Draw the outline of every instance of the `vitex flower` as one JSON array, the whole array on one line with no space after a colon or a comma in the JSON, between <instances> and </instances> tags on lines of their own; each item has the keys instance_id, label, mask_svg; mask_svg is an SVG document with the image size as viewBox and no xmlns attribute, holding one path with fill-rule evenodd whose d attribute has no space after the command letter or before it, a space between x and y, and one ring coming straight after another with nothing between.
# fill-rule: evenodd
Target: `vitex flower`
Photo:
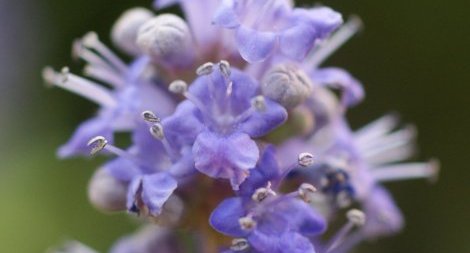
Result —
<instances>
[{"instance_id":1,"label":"vitex flower","mask_svg":"<svg viewBox=\"0 0 470 253\"><path fill-rule=\"evenodd\" d=\"M179 105L174 114L163 121L163 126L170 142L177 140L180 143L185 143L193 145L193 153L196 169L205 174L212 177L229 179L235 190L249 174L248 170L254 168L259 158L259 150L253 138L262 137L280 125L286 120L287 114L284 108L271 100L259 95L259 86L257 82L242 72L236 69L231 69L227 62L223 61L217 64L207 63L201 66L197 71L200 76L191 85L188 90L183 82L177 81L170 85L170 89L183 94L187 99Z\"/></svg>"}]
</instances>

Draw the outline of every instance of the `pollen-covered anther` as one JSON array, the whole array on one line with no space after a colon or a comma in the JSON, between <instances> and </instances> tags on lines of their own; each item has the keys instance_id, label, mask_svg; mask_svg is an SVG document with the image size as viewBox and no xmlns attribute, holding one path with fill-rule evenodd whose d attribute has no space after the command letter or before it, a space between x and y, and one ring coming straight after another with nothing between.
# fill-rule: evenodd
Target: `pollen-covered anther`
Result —
<instances>
[{"instance_id":1,"label":"pollen-covered anther","mask_svg":"<svg viewBox=\"0 0 470 253\"><path fill-rule=\"evenodd\" d=\"M354 225L358 226L362 226L364 225L366 221L366 218L365 213L357 209L352 209L348 211L346 215L349 221L353 223Z\"/></svg>"},{"instance_id":2,"label":"pollen-covered anther","mask_svg":"<svg viewBox=\"0 0 470 253\"><path fill-rule=\"evenodd\" d=\"M243 238L235 238L237 239L233 239L232 242L230 249L233 251L242 251L247 249L248 247L249 249L249 245L247 240Z\"/></svg>"},{"instance_id":3,"label":"pollen-covered anther","mask_svg":"<svg viewBox=\"0 0 470 253\"><path fill-rule=\"evenodd\" d=\"M165 138L164 133L163 127L162 124L158 123L154 124L150 127L150 132L154 138L155 137L156 139L163 140Z\"/></svg>"},{"instance_id":4,"label":"pollen-covered anther","mask_svg":"<svg viewBox=\"0 0 470 253\"><path fill-rule=\"evenodd\" d=\"M86 144L92 148L90 152L90 155L94 155L98 153L104 149L108 143L108 142L105 137L101 136L97 136L93 138Z\"/></svg>"},{"instance_id":5,"label":"pollen-covered anther","mask_svg":"<svg viewBox=\"0 0 470 253\"><path fill-rule=\"evenodd\" d=\"M161 119L155 115L152 111L143 111L141 115L144 120L151 123L157 123L161 121Z\"/></svg>"},{"instance_id":6,"label":"pollen-covered anther","mask_svg":"<svg viewBox=\"0 0 470 253\"><path fill-rule=\"evenodd\" d=\"M259 188L257 189L252 196L252 199L257 202L261 202L270 196L276 196L276 193L268 186L269 187L265 187Z\"/></svg>"},{"instance_id":7,"label":"pollen-covered anther","mask_svg":"<svg viewBox=\"0 0 470 253\"><path fill-rule=\"evenodd\" d=\"M214 69L214 64L211 62L207 62L203 64L196 69L196 74L199 76L208 75L212 73Z\"/></svg>"},{"instance_id":8,"label":"pollen-covered anther","mask_svg":"<svg viewBox=\"0 0 470 253\"><path fill-rule=\"evenodd\" d=\"M311 82L308 76L301 70L291 66L285 66L281 65L274 68L267 73L263 78L261 88L263 95L279 103L287 108L293 108L300 104L310 95L312 88Z\"/></svg>"},{"instance_id":9,"label":"pollen-covered anther","mask_svg":"<svg viewBox=\"0 0 470 253\"><path fill-rule=\"evenodd\" d=\"M266 103L265 98L261 95L254 97L251 101L252 105L257 111L261 111L261 112L266 110Z\"/></svg>"},{"instance_id":10,"label":"pollen-covered anther","mask_svg":"<svg viewBox=\"0 0 470 253\"><path fill-rule=\"evenodd\" d=\"M313 165L314 161L314 157L311 153L305 152L301 153L300 153L298 157L298 164L303 167L309 167Z\"/></svg>"},{"instance_id":11,"label":"pollen-covered anther","mask_svg":"<svg viewBox=\"0 0 470 253\"><path fill-rule=\"evenodd\" d=\"M249 230L247 231L254 229L256 225L256 223L252 217L250 216L246 216L239 219L239 221L240 227L244 230Z\"/></svg>"},{"instance_id":12,"label":"pollen-covered anther","mask_svg":"<svg viewBox=\"0 0 470 253\"><path fill-rule=\"evenodd\" d=\"M219 62L219 67L220 71L223 75L226 78L230 77L231 73L231 69L230 64L228 61L223 60Z\"/></svg>"},{"instance_id":13,"label":"pollen-covered anther","mask_svg":"<svg viewBox=\"0 0 470 253\"><path fill-rule=\"evenodd\" d=\"M140 52L136 44L137 35L140 27L146 22L151 19L154 15L150 10L140 7L136 7L138 8L133 8L126 11L120 16L113 26L111 33L111 38L113 43L121 49L126 52L133 55L136 55Z\"/></svg>"},{"instance_id":14,"label":"pollen-covered anther","mask_svg":"<svg viewBox=\"0 0 470 253\"><path fill-rule=\"evenodd\" d=\"M303 200L308 203L312 202L313 198L313 194L318 190L312 185L307 183L302 183L298 189L298 191L299 197Z\"/></svg>"},{"instance_id":15,"label":"pollen-covered anther","mask_svg":"<svg viewBox=\"0 0 470 253\"><path fill-rule=\"evenodd\" d=\"M171 83L170 83L169 87L169 91L176 94L183 94L187 92L188 87L187 83L182 80L176 80Z\"/></svg>"}]
</instances>

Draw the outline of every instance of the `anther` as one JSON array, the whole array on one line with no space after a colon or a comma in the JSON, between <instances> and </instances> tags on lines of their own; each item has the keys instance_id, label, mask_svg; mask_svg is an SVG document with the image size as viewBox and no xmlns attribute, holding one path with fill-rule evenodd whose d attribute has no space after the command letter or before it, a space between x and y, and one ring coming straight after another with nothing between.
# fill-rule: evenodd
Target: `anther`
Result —
<instances>
[{"instance_id":1,"label":"anther","mask_svg":"<svg viewBox=\"0 0 470 253\"><path fill-rule=\"evenodd\" d=\"M298 157L298 164L303 167L309 167L313 165L314 161L314 157L311 153L303 152L304 153L300 153Z\"/></svg>"},{"instance_id":2,"label":"anther","mask_svg":"<svg viewBox=\"0 0 470 253\"><path fill-rule=\"evenodd\" d=\"M249 246L248 241L246 239L242 238L237 238L232 240L232 244L230 248L233 251L241 251L246 250Z\"/></svg>"},{"instance_id":3,"label":"anther","mask_svg":"<svg viewBox=\"0 0 470 253\"><path fill-rule=\"evenodd\" d=\"M251 230L255 228L256 224L256 223L251 216L246 216L239 219L239 221L240 227L244 230Z\"/></svg>"},{"instance_id":4,"label":"anther","mask_svg":"<svg viewBox=\"0 0 470 253\"><path fill-rule=\"evenodd\" d=\"M230 77L231 73L231 70L230 65L228 61L223 60L219 62L219 69L221 73L222 73L225 78L226 78Z\"/></svg>"},{"instance_id":5,"label":"anther","mask_svg":"<svg viewBox=\"0 0 470 253\"><path fill-rule=\"evenodd\" d=\"M163 126L159 123L155 123L157 124L153 124L150 128L150 132L156 139L163 140L164 138L164 133Z\"/></svg>"},{"instance_id":6,"label":"anther","mask_svg":"<svg viewBox=\"0 0 470 253\"><path fill-rule=\"evenodd\" d=\"M346 215L347 215L348 220L357 226L362 226L364 225L366 221L366 218L365 213L357 209L352 209L348 211Z\"/></svg>"},{"instance_id":7,"label":"anther","mask_svg":"<svg viewBox=\"0 0 470 253\"><path fill-rule=\"evenodd\" d=\"M196 73L199 76L208 75L212 73L213 71L214 64L211 62L207 62L197 68Z\"/></svg>"},{"instance_id":8,"label":"anther","mask_svg":"<svg viewBox=\"0 0 470 253\"><path fill-rule=\"evenodd\" d=\"M259 188L256 190L252 196L252 199L257 202L261 202L270 196L276 196L276 194L271 188L271 183L268 183L268 186L266 187Z\"/></svg>"},{"instance_id":9,"label":"anther","mask_svg":"<svg viewBox=\"0 0 470 253\"><path fill-rule=\"evenodd\" d=\"M86 144L92 148L90 152L90 155L94 155L98 153L104 149L108 143L108 142L105 137L101 136L97 136L93 138Z\"/></svg>"},{"instance_id":10,"label":"anther","mask_svg":"<svg viewBox=\"0 0 470 253\"><path fill-rule=\"evenodd\" d=\"M304 184L301 184L298 190L298 193L301 199L308 203L312 202L313 198L312 194L314 194L317 190L313 185L306 183L302 183Z\"/></svg>"},{"instance_id":11,"label":"anther","mask_svg":"<svg viewBox=\"0 0 470 253\"><path fill-rule=\"evenodd\" d=\"M260 95L255 97L254 97L251 102L253 107L257 110L260 111L265 111L266 109L266 102L264 97Z\"/></svg>"},{"instance_id":12,"label":"anther","mask_svg":"<svg viewBox=\"0 0 470 253\"><path fill-rule=\"evenodd\" d=\"M188 87L187 83L181 80L174 80L169 86L169 91L176 94L183 94L187 92Z\"/></svg>"},{"instance_id":13,"label":"anther","mask_svg":"<svg viewBox=\"0 0 470 253\"><path fill-rule=\"evenodd\" d=\"M141 112L143 113L141 114L144 120L151 123L157 123L161 121L161 119L156 116L152 111L143 111L145 112Z\"/></svg>"}]
</instances>

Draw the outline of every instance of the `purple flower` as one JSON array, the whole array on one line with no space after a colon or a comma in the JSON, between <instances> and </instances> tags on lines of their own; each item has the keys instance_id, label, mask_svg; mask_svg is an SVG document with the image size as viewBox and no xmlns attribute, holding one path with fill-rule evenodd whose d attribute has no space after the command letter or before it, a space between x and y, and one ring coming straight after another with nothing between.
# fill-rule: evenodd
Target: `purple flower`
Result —
<instances>
[{"instance_id":1,"label":"purple flower","mask_svg":"<svg viewBox=\"0 0 470 253\"><path fill-rule=\"evenodd\" d=\"M137 58L129 67L123 62L98 40L96 34L90 33L74 44L74 54L88 62L85 73L90 77L110 85L112 90L100 85L96 82L71 74L67 68L63 68L60 74L47 67L43 73L44 79L53 85L78 94L100 105L100 109L95 117L81 124L68 142L59 149L58 154L61 158L77 155L83 155L88 154L87 141L96 136L104 136L109 142L113 141L113 132L131 131L135 125L136 119L140 112L146 109L154 110L161 115L167 115L173 107L173 102L157 87L153 81L144 75L149 63L146 57ZM155 99L162 102L158 105L154 104Z\"/></svg>"},{"instance_id":2,"label":"purple flower","mask_svg":"<svg viewBox=\"0 0 470 253\"><path fill-rule=\"evenodd\" d=\"M133 145L126 151L118 148L107 143L100 144L98 140L94 142L95 147L103 149L120 156L102 166L110 175L119 181L127 184L127 207L128 211L141 215L155 217L161 214L164 206L178 186L178 181L184 182L186 178L194 173L194 164L189 147L185 149L177 150L172 149L166 144L166 139L156 140L152 137L146 125L140 124L133 134ZM156 128L153 124L151 129Z\"/></svg>"},{"instance_id":3,"label":"purple flower","mask_svg":"<svg viewBox=\"0 0 470 253\"><path fill-rule=\"evenodd\" d=\"M309 9L298 8L294 9L290 1L282 0L257 1L239 0L223 0L216 12L213 20L214 24L225 28L234 30L239 52L244 59L249 62L257 62L262 61L272 55L274 51L291 58L298 60L303 60L318 41L325 38L342 23L342 19L341 15L327 7L320 7Z\"/></svg>"},{"instance_id":4,"label":"purple flower","mask_svg":"<svg viewBox=\"0 0 470 253\"><path fill-rule=\"evenodd\" d=\"M229 179L235 190L241 184L248 175L248 170L254 168L259 158L259 150L253 138L264 136L286 120L287 112L283 107L276 103L259 95L259 86L256 81L236 69L231 69L225 61L215 65L209 63L202 66L198 71L202 75L194 81L187 92L182 83L174 83L169 89L182 85L180 90L189 101L182 102L178 107L174 115L163 121L164 128L170 141L179 145L183 143L193 145L193 153L196 169L211 177Z\"/></svg>"},{"instance_id":5,"label":"purple flower","mask_svg":"<svg viewBox=\"0 0 470 253\"><path fill-rule=\"evenodd\" d=\"M210 218L210 223L213 228L226 235L238 238L245 238L253 249L257 252L315 252L314 248L307 236L312 236L320 234L325 230L326 226L325 220L311 207L302 201L288 195L284 196L269 196L258 203L244 201L241 197L230 198L223 201L213 212Z\"/></svg>"}]
</instances>

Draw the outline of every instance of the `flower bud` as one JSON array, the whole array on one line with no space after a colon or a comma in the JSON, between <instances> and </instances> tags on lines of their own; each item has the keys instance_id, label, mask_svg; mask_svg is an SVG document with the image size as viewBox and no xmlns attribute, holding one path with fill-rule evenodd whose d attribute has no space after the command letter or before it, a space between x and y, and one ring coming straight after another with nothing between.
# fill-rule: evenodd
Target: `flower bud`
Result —
<instances>
[{"instance_id":1,"label":"flower bud","mask_svg":"<svg viewBox=\"0 0 470 253\"><path fill-rule=\"evenodd\" d=\"M261 87L263 95L279 103L288 109L293 108L302 103L311 93L312 85L308 76L302 70L289 66L282 65L275 67L264 76Z\"/></svg>"},{"instance_id":2,"label":"flower bud","mask_svg":"<svg viewBox=\"0 0 470 253\"><path fill-rule=\"evenodd\" d=\"M131 55L138 55L140 51L136 43L138 32L140 27L146 22L151 19L154 15L151 11L144 8L138 8L140 7L130 9L123 13L118 19L112 28L111 34L111 38L113 42L118 48L127 53Z\"/></svg>"},{"instance_id":3,"label":"flower bud","mask_svg":"<svg viewBox=\"0 0 470 253\"><path fill-rule=\"evenodd\" d=\"M151 19L141 26L137 38L137 44L141 51L151 57L154 61L173 66L183 67L191 64L193 59L192 40L191 34L188 26L186 22L178 16L171 14L162 14Z\"/></svg>"},{"instance_id":4,"label":"flower bud","mask_svg":"<svg viewBox=\"0 0 470 253\"><path fill-rule=\"evenodd\" d=\"M118 180L111 175L105 169L101 168L96 171L92 177L89 183L88 190L88 196L91 203L98 209L103 211L110 212L126 210L126 201L127 187L125 183Z\"/></svg>"}]
</instances>

